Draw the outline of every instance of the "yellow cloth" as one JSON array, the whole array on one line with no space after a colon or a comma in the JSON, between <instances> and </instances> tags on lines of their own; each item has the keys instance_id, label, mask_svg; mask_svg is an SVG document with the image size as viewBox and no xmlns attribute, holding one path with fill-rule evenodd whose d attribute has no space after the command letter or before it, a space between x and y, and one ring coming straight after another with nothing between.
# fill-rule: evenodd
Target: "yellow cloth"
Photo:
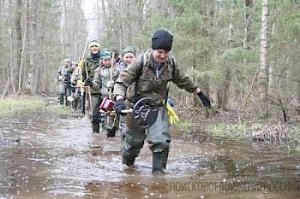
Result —
<instances>
[{"instance_id":1,"label":"yellow cloth","mask_svg":"<svg viewBox=\"0 0 300 199\"><path fill-rule=\"evenodd\" d=\"M77 85L81 87L85 85L84 84L81 80L78 80L77 83Z\"/></svg>"},{"instance_id":2,"label":"yellow cloth","mask_svg":"<svg viewBox=\"0 0 300 199\"><path fill-rule=\"evenodd\" d=\"M166 107L168 116L169 118L170 124L174 124L178 122L179 122L179 118L178 116L172 107L169 103L166 103Z\"/></svg>"}]
</instances>

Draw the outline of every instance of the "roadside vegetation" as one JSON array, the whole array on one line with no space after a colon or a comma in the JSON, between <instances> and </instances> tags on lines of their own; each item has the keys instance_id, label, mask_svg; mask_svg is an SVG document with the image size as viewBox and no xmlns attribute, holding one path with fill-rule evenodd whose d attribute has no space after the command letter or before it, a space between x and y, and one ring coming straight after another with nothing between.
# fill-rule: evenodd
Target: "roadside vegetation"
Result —
<instances>
[{"instance_id":1,"label":"roadside vegetation","mask_svg":"<svg viewBox=\"0 0 300 199\"><path fill-rule=\"evenodd\" d=\"M43 99L41 99L33 97L34 98L11 98L1 99L0 102L0 117L3 117L14 113L17 111L25 110L30 109L38 108L40 107L44 107L46 103Z\"/></svg>"}]
</instances>

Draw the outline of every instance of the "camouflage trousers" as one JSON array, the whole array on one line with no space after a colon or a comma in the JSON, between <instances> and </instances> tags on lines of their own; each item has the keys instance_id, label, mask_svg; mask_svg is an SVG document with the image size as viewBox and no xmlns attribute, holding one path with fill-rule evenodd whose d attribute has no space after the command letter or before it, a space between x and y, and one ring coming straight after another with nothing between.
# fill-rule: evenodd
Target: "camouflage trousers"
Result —
<instances>
[{"instance_id":1,"label":"camouflage trousers","mask_svg":"<svg viewBox=\"0 0 300 199\"><path fill-rule=\"evenodd\" d=\"M92 112L90 116L91 118L91 122L96 122L100 123L101 121L101 113L99 111L99 107L101 103L102 99L100 94L92 94L91 96L92 108Z\"/></svg>"},{"instance_id":2,"label":"camouflage trousers","mask_svg":"<svg viewBox=\"0 0 300 199\"><path fill-rule=\"evenodd\" d=\"M143 145L145 140L150 144L150 150L155 153L161 152L167 149L169 149L169 145L171 141L170 130L170 125L166 109L162 107L159 109L158 116L156 122L152 126L145 130L141 130L131 129L127 126L124 131L124 138L121 150L122 155L128 157L132 157L134 158L138 156Z\"/></svg>"}]
</instances>

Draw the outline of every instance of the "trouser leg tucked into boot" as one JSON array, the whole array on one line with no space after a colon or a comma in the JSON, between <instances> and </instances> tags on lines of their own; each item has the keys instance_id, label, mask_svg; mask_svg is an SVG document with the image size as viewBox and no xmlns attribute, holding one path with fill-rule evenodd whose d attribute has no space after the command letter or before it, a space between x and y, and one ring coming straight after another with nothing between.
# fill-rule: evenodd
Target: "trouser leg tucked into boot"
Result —
<instances>
[{"instance_id":1,"label":"trouser leg tucked into boot","mask_svg":"<svg viewBox=\"0 0 300 199\"><path fill-rule=\"evenodd\" d=\"M168 157L169 149L166 149L161 152L153 152L153 156L152 169L152 173L156 175L157 174L162 174L166 173L164 171L166 168L167 161Z\"/></svg>"}]
</instances>

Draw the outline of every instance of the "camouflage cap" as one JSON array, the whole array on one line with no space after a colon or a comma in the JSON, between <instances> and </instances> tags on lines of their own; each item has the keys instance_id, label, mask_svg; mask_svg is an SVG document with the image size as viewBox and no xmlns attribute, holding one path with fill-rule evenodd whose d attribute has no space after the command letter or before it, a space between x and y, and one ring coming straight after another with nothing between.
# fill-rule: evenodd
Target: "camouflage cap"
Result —
<instances>
[{"instance_id":1,"label":"camouflage cap","mask_svg":"<svg viewBox=\"0 0 300 199\"><path fill-rule=\"evenodd\" d=\"M101 61L103 59L111 59L112 57L112 52L111 52L107 50L104 50L100 52L100 57Z\"/></svg>"},{"instance_id":2,"label":"camouflage cap","mask_svg":"<svg viewBox=\"0 0 300 199\"><path fill-rule=\"evenodd\" d=\"M127 46L123 48L122 51L122 56L125 56L123 55L129 52L134 53L132 54L136 55L136 50L134 46Z\"/></svg>"}]
</instances>

